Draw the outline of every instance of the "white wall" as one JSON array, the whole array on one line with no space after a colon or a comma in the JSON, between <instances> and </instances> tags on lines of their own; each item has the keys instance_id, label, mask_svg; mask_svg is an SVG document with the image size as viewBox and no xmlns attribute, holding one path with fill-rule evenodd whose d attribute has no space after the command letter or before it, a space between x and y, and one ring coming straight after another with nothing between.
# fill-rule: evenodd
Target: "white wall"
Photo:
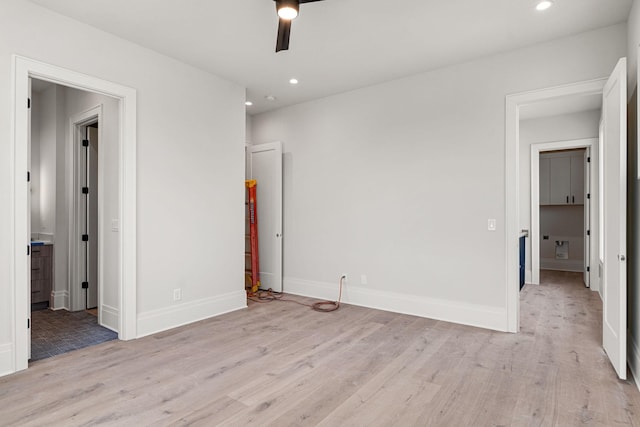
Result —
<instances>
[{"instance_id":1,"label":"white wall","mask_svg":"<svg viewBox=\"0 0 640 427\"><path fill-rule=\"evenodd\" d=\"M39 92L32 92L31 127L31 213L31 232L36 238L40 233L52 234L55 229L55 191L56 155L56 90L53 86Z\"/></svg>"},{"instance_id":2,"label":"white wall","mask_svg":"<svg viewBox=\"0 0 640 427\"><path fill-rule=\"evenodd\" d=\"M584 205L575 205L573 206L540 206L540 268L545 269L582 272L584 265ZM569 243L568 252L568 259L556 259L556 241L566 241ZM549 237L547 241L541 237L545 235Z\"/></svg>"},{"instance_id":3,"label":"white wall","mask_svg":"<svg viewBox=\"0 0 640 427\"><path fill-rule=\"evenodd\" d=\"M32 93L31 124L31 142L29 164L29 168L31 172L31 179L29 187L30 194L31 222L30 224L32 236L37 235L41 227L40 208L40 121L40 95L36 93Z\"/></svg>"},{"instance_id":4,"label":"white wall","mask_svg":"<svg viewBox=\"0 0 640 427\"><path fill-rule=\"evenodd\" d=\"M252 116L251 116L247 114L246 117L245 131L246 137L246 143L251 144L253 140L252 129Z\"/></svg>"},{"instance_id":5,"label":"white wall","mask_svg":"<svg viewBox=\"0 0 640 427\"><path fill-rule=\"evenodd\" d=\"M284 261L285 291L335 298L340 273L350 274L344 298L354 303L503 330L507 330L505 270L505 95L607 76L619 58L626 54L626 25L617 25L588 33L426 73L287 108L253 117L254 144L278 140L284 141L285 161ZM498 231L487 232L487 219L497 218ZM360 285L360 274L367 274L368 284Z\"/></svg>"},{"instance_id":6,"label":"white wall","mask_svg":"<svg viewBox=\"0 0 640 427\"><path fill-rule=\"evenodd\" d=\"M520 229L531 230L531 144L591 138L598 138L599 134L600 110L593 110L575 113L520 121L520 160L519 164L520 212ZM526 277L531 279L531 239L527 239L526 256ZM597 224L597 218L593 218L592 224ZM540 239L541 250L545 243ZM596 163L592 163L592 167L597 167ZM596 242L593 247L598 247Z\"/></svg>"},{"instance_id":7,"label":"white wall","mask_svg":"<svg viewBox=\"0 0 640 427\"><path fill-rule=\"evenodd\" d=\"M39 102L40 114L40 119L39 123L40 131L40 162L39 166L40 174L39 178L40 184L40 227L37 233L45 233L50 234L55 232L56 210L55 188L56 166L57 122L56 110L57 96L57 90L53 87L46 90L41 93L39 99L33 102Z\"/></svg>"},{"instance_id":8,"label":"white wall","mask_svg":"<svg viewBox=\"0 0 640 427\"><path fill-rule=\"evenodd\" d=\"M21 0L5 0L0 17L0 99L10 100L12 91L12 54L18 54L81 72L136 89L138 97L137 126L137 292L138 334L143 335L245 306L243 267L243 199L245 123L244 88L136 45ZM12 233L10 219L13 208L11 203L1 203L0 208L0 293L6 297L0 298L0 374L12 371L13 337L13 282L10 276ZM9 119L0 122L0 194L11 195L10 179L12 138ZM10 102L0 103L0 117L11 117ZM173 302L172 297L174 288L182 288L183 301Z\"/></svg>"}]
</instances>

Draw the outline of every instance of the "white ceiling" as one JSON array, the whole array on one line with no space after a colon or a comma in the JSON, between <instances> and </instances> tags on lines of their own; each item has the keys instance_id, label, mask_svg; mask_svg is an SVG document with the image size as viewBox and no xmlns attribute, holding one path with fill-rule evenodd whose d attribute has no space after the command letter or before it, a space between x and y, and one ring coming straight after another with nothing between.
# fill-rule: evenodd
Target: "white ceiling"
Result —
<instances>
[{"instance_id":1,"label":"white ceiling","mask_svg":"<svg viewBox=\"0 0 640 427\"><path fill-rule=\"evenodd\" d=\"M35 3L248 87L246 97L255 103L248 111L253 114L374 84L409 75L626 21L633 0L555 0L554 6L545 12L535 11L536 0L331 0L301 5L300 16L293 22L290 50L275 54L277 19L274 0L30 0ZM300 85L291 86L288 82L291 77L299 79ZM268 94L277 97L275 102L264 99Z\"/></svg>"}]
</instances>

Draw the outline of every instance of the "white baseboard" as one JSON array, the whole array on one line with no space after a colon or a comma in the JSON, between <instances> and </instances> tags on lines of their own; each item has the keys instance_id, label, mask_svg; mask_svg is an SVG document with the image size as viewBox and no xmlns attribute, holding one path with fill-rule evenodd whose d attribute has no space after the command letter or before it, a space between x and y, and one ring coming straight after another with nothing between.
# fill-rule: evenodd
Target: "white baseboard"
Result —
<instances>
[{"instance_id":1,"label":"white baseboard","mask_svg":"<svg viewBox=\"0 0 640 427\"><path fill-rule=\"evenodd\" d=\"M202 320L247 307L246 294L244 290L240 290L234 292L218 296L181 304L174 305L169 307L138 314L137 334L138 338L198 321Z\"/></svg>"},{"instance_id":2,"label":"white baseboard","mask_svg":"<svg viewBox=\"0 0 640 427\"><path fill-rule=\"evenodd\" d=\"M13 343L6 343L4 344L0 344L0 376L8 375L15 372Z\"/></svg>"},{"instance_id":3,"label":"white baseboard","mask_svg":"<svg viewBox=\"0 0 640 427\"><path fill-rule=\"evenodd\" d=\"M505 308L468 304L454 301L435 299L412 295L389 292L348 285L343 287L342 302L349 304L388 311L462 324L500 331L507 331L507 314ZM295 278L284 278L284 292L304 296L328 300L336 300L338 296L338 284L316 282Z\"/></svg>"},{"instance_id":4,"label":"white baseboard","mask_svg":"<svg viewBox=\"0 0 640 427\"><path fill-rule=\"evenodd\" d=\"M635 380L636 385L640 391L640 347L633 337L629 330L627 336L628 348L628 364Z\"/></svg>"},{"instance_id":5,"label":"white baseboard","mask_svg":"<svg viewBox=\"0 0 640 427\"><path fill-rule=\"evenodd\" d=\"M51 310L59 310L63 309L65 310L69 310L69 293L66 289L61 291L52 291L51 296L51 303L52 301Z\"/></svg>"},{"instance_id":6,"label":"white baseboard","mask_svg":"<svg viewBox=\"0 0 640 427\"><path fill-rule=\"evenodd\" d=\"M525 273L525 284L532 284L532 270L526 270Z\"/></svg>"},{"instance_id":7,"label":"white baseboard","mask_svg":"<svg viewBox=\"0 0 640 427\"><path fill-rule=\"evenodd\" d=\"M542 269L562 271L575 272L584 272L584 261L580 260L559 260L546 258L542 258L540 261L540 268Z\"/></svg>"},{"instance_id":8,"label":"white baseboard","mask_svg":"<svg viewBox=\"0 0 640 427\"><path fill-rule=\"evenodd\" d=\"M119 333L119 315L120 313L118 309L102 303L100 310L99 317L101 326L102 326L115 332Z\"/></svg>"}]
</instances>

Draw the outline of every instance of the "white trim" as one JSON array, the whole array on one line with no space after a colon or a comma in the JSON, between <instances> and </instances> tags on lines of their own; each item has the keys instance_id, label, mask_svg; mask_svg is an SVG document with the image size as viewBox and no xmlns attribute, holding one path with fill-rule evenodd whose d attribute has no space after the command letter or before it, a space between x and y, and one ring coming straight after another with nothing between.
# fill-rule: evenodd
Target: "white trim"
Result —
<instances>
[{"instance_id":1,"label":"white trim","mask_svg":"<svg viewBox=\"0 0 640 427\"><path fill-rule=\"evenodd\" d=\"M555 269L560 269L564 271L574 271L583 272L584 263L590 264L590 260L580 261L580 268L577 269L565 261L556 266L555 262L546 262L545 267L541 267L540 250L539 185L539 163L540 153L547 151L565 150L585 148L590 148L592 153L597 150L598 138L581 139L530 144L530 149L531 155L530 159L531 169L531 222L530 226L531 250L531 262L532 270L531 283L538 285L540 282L540 268ZM593 232L590 240L593 242ZM583 226L588 228L588 223ZM589 177L592 181L593 176ZM586 182L584 187L587 188Z\"/></svg>"},{"instance_id":2,"label":"white trim","mask_svg":"<svg viewBox=\"0 0 640 427\"><path fill-rule=\"evenodd\" d=\"M344 285L342 296L342 303L428 318L500 331L506 331L505 314L504 308L467 304L459 302L377 290L349 285ZM311 281L297 278L284 277L284 291L291 294L334 301L337 299L339 290L338 284Z\"/></svg>"},{"instance_id":3,"label":"white trim","mask_svg":"<svg viewBox=\"0 0 640 427\"><path fill-rule=\"evenodd\" d=\"M12 343L5 343L0 345L0 376L9 374L14 371L9 368L12 366L14 358L14 349Z\"/></svg>"},{"instance_id":4,"label":"white trim","mask_svg":"<svg viewBox=\"0 0 640 427\"><path fill-rule=\"evenodd\" d=\"M506 96L505 141L505 180L506 185L505 204L506 225L505 236L505 252L506 256L505 275L506 314L507 330L513 332L519 332L519 243L518 238L520 233L519 196L519 149L520 141L519 137L520 107L526 105L562 97L581 94L585 95L601 93L607 79L599 79L589 81L510 95Z\"/></svg>"},{"instance_id":5,"label":"white trim","mask_svg":"<svg viewBox=\"0 0 640 427\"><path fill-rule=\"evenodd\" d=\"M25 325L28 317L29 261L26 251L30 237L28 233L28 186L25 178L28 164L28 113L25 100L29 97L28 85L30 77L83 90L114 97L120 100L120 164L119 173L121 230L120 239L121 274L119 279L121 316L119 339L132 339L137 336L136 313L136 162L136 91L131 88L94 77L13 54L12 61L13 89L12 126L13 139L9 150L12 156L10 186L10 224L14 232L9 277L14 284L13 293L7 296L12 299L14 312L12 328L12 336L14 357L10 372L26 369L28 365L28 334ZM0 366L1 371L7 370Z\"/></svg>"},{"instance_id":6,"label":"white trim","mask_svg":"<svg viewBox=\"0 0 640 427\"><path fill-rule=\"evenodd\" d=\"M115 332L119 332L120 311L116 308L110 306L106 304L102 304L98 306L99 310L98 314L100 325Z\"/></svg>"},{"instance_id":7,"label":"white trim","mask_svg":"<svg viewBox=\"0 0 640 427\"><path fill-rule=\"evenodd\" d=\"M631 330L627 330L628 342L628 364L638 390L640 390L640 347L633 337Z\"/></svg>"},{"instance_id":8,"label":"white trim","mask_svg":"<svg viewBox=\"0 0 640 427\"><path fill-rule=\"evenodd\" d=\"M155 310L142 313L138 316L138 331L139 337L146 336L206 319L230 312L246 308L247 306L246 293L243 289L225 294Z\"/></svg>"},{"instance_id":9,"label":"white trim","mask_svg":"<svg viewBox=\"0 0 640 427\"><path fill-rule=\"evenodd\" d=\"M52 305L51 307L52 311L64 309L65 310L69 310L69 290L63 290L57 291L53 290L51 294Z\"/></svg>"}]
</instances>

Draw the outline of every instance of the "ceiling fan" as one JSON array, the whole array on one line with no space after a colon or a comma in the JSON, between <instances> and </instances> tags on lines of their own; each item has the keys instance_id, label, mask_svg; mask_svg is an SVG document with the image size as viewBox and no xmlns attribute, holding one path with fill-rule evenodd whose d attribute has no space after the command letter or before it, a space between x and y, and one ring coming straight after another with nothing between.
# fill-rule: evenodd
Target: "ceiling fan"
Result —
<instances>
[{"instance_id":1,"label":"ceiling fan","mask_svg":"<svg viewBox=\"0 0 640 427\"><path fill-rule=\"evenodd\" d=\"M291 21L298 16L299 9L299 5L305 3L315 2L324 0L274 0L276 3L276 7L279 18L279 22L277 38L276 51L277 52L284 50L288 50L289 46L290 33L291 29Z\"/></svg>"}]
</instances>

